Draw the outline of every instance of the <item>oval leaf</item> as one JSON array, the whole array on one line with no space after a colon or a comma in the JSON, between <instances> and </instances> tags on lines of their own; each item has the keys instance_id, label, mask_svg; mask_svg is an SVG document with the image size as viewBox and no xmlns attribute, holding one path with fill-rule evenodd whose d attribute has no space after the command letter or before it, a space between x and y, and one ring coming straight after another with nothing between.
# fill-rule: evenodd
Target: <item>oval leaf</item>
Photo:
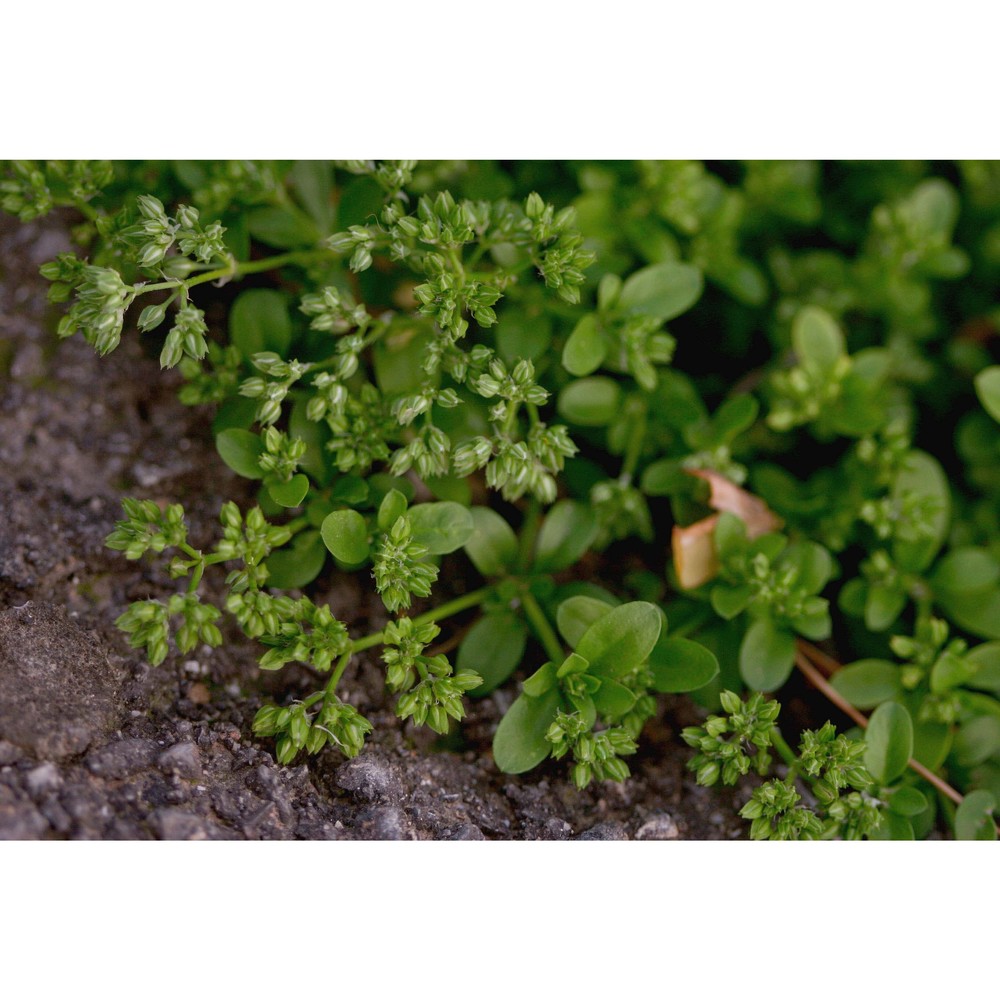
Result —
<instances>
[{"instance_id":1,"label":"oval leaf","mask_svg":"<svg viewBox=\"0 0 1000 1000\"><path fill-rule=\"evenodd\" d=\"M831 372L841 357L845 352L845 344L843 334L834 319L824 310L814 306L807 306L799 311L793 322L792 337L793 348L801 364L821 372Z\"/></svg>"},{"instance_id":2,"label":"oval leaf","mask_svg":"<svg viewBox=\"0 0 1000 1000\"><path fill-rule=\"evenodd\" d=\"M368 529L364 517L354 510L338 510L329 514L322 522L321 532L324 543L329 551L342 562L349 565L361 564L369 556Z\"/></svg>"},{"instance_id":3,"label":"oval leaf","mask_svg":"<svg viewBox=\"0 0 1000 1000\"><path fill-rule=\"evenodd\" d=\"M895 561L903 568L912 572L919 572L927 568L943 542L949 526L951 514L951 495L947 478L939 462L927 453L919 450L913 450L908 453L904 465L893 486L892 497L894 503L902 503L908 493L935 503L935 512L930 519L931 534L927 536L917 533L904 522L898 529L893 549Z\"/></svg>"},{"instance_id":4,"label":"oval leaf","mask_svg":"<svg viewBox=\"0 0 1000 1000\"><path fill-rule=\"evenodd\" d=\"M293 334L291 321L285 297L277 291L266 289L250 289L240 293L234 302L229 314L228 328L231 342L240 348L247 357L259 352L272 351L284 356L290 346Z\"/></svg>"},{"instance_id":5,"label":"oval leaf","mask_svg":"<svg viewBox=\"0 0 1000 1000\"><path fill-rule=\"evenodd\" d=\"M631 672L648 658L658 639L663 623L661 612L655 605L645 602L632 602L613 608L588 628L579 641L575 652L590 661L590 673L615 678Z\"/></svg>"},{"instance_id":6,"label":"oval leaf","mask_svg":"<svg viewBox=\"0 0 1000 1000\"><path fill-rule=\"evenodd\" d=\"M412 529L413 538L428 549L430 554L437 555L451 553L464 545L473 534L475 528L470 509L454 502L442 501L442 502L421 504L410 509L408 513Z\"/></svg>"},{"instance_id":7,"label":"oval leaf","mask_svg":"<svg viewBox=\"0 0 1000 1000\"><path fill-rule=\"evenodd\" d=\"M617 305L629 314L653 316L662 321L670 320L688 310L700 297L703 286L702 274L699 269L688 264L669 261L643 268L629 277L625 282Z\"/></svg>"},{"instance_id":8,"label":"oval leaf","mask_svg":"<svg viewBox=\"0 0 1000 1000\"><path fill-rule=\"evenodd\" d=\"M612 606L604 601L591 597L581 595L568 598L559 605L556 615L558 629L569 645L574 649L586 631L598 620L610 612Z\"/></svg>"},{"instance_id":9,"label":"oval leaf","mask_svg":"<svg viewBox=\"0 0 1000 1000\"><path fill-rule=\"evenodd\" d=\"M1000 564L987 550L973 547L963 547L951 551L938 562L930 579L931 584L935 589L957 594L980 590L994 585L1000 578Z\"/></svg>"},{"instance_id":10,"label":"oval leaf","mask_svg":"<svg viewBox=\"0 0 1000 1000\"><path fill-rule=\"evenodd\" d=\"M909 786L904 786L895 790L889 799L888 807L895 814L906 817L916 816L928 808L928 801L925 795L916 788Z\"/></svg>"},{"instance_id":11,"label":"oval leaf","mask_svg":"<svg viewBox=\"0 0 1000 1000\"><path fill-rule=\"evenodd\" d=\"M853 663L836 672L831 680L832 686L854 706L865 710L873 708L902 694L899 666L889 661L877 659L865 659Z\"/></svg>"},{"instance_id":12,"label":"oval leaf","mask_svg":"<svg viewBox=\"0 0 1000 1000\"><path fill-rule=\"evenodd\" d=\"M996 801L994 795L986 790L975 790L966 795L956 812L955 823L956 838L960 840L978 840L991 841L997 839L997 831L992 812L996 809Z\"/></svg>"},{"instance_id":13,"label":"oval leaf","mask_svg":"<svg viewBox=\"0 0 1000 1000\"><path fill-rule=\"evenodd\" d=\"M609 678L604 678L593 699L596 710L600 715L612 720L618 719L629 711L635 705L637 698L635 694L623 684Z\"/></svg>"},{"instance_id":14,"label":"oval leaf","mask_svg":"<svg viewBox=\"0 0 1000 1000\"><path fill-rule=\"evenodd\" d=\"M795 636L789 631L777 628L770 620L760 620L751 625L744 636L740 649L739 668L742 678L751 689L766 692L775 690L785 683L794 666Z\"/></svg>"},{"instance_id":15,"label":"oval leaf","mask_svg":"<svg viewBox=\"0 0 1000 1000\"><path fill-rule=\"evenodd\" d=\"M598 369L606 357L608 345L600 330L596 316L586 315L577 324L566 343L562 355L563 366L572 374L579 377L588 375Z\"/></svg>"},{"instance_id":16,"label":"oval leaf","mask_svg":"<svg viewBox=\"0 0 1000 1000\"><path fill-rule=\"evenodd\" d=\"M219 433L216 438L216 447L225 464L239 475L249 479L260 479L264 476L259 465L259 458L265 448L259 436L249 431L236 428L230 428Z\"/></svg>"},{"instance_id":17,"label":"oval leaf","mask_svg":"<svg viewBox=\"0 0 1000 1000\"><path fill-rule=\"evenodd\" d=\"M878 707L871 716L865 738L864 764L879 784L887 785L904 772L913 753L913 725L909 714L903 706L895 702L887 702Z\"/></svg>"},{"instance_id":18,"label":"oval leaf","mask_svg":"<svg viewBox=\"0 0 1000 1000\"><path fill-rule=\"evenodd\" d=\"M685 638L673 638L661 636L650 654L649 664L653 677L653 686L656 691L667 693L683 693L697 690L712 681L719 672L719 664L714 654L699 643Z\"/></svg>"},{"instance_id":19,"label":"oval leaf","mask_svg":"<svg viewBox=\"0 0 1000 1000\"><path fill-rule=\"evenodd\" d=\"M512 774L522 773L532 769L548 757L552 747L544 737L560 706L560 697L557 689L551 689L541 696L536 698L523 693L516 699L499 724L493 743L494 760L502 772Z\"/></svg>"},{"instance_id":20,"label":"oval leaf","mask_svg":"<svg viewBox=\"0 0 1000 1000\"><path fill-rule=\"evenodd\" d=\"M991 366L979 372L975 378L975 389L982 405L994 420L1000 421L1000 366Z\"/></svg>"},{"instance_id":21,"label":"oval leaf","mask_svg":"<svg viewBox=\"0 0 1000 1000\"><path fill-rule=\"evenodd\" d=\"M457 671L472 670L482 678L483 684L469 692L475 696L485 695L507 680L521 661L527 640L527 627L523 621L509 611L486 614L474 624L462 641L458 649L456 667Z\"/></svg>"},{"instance_id":22,"label":"oval leaf","mask_svg":"<svg viewBox=\"0 0 1000 1000\"><path fill-rule=\"evenodd\" d=\"M502 575L514 568L518 553L517 539L512 529L505 519L490 508L482 507L473 507L469 511L473 524L473 532L464 544L465 550L476 569L485 577Z\"/></svg>"},{"instance_id":23,"label":"oval leaf","mask_svg":"<svg viewBox=\"0 0 1000 1000\"><path fill-rule=\"evenodd\" d=\"M298 535L291 546L274 551L265 562L268 573L267 586L279 589L290 589L301 588L312 582L321 572L327 556L327 551L319 531L306 531Z\"/></svg>"},{"instance_id":24,"label":"oval leaf","mask_svg":"<svg viewBox=\"0 0 1000 1000\"><path fill-rule=\"evenodd\" d=\"M268 490L273 500L282 507L289 508L298 507L304 499L309 489L309 481L307 476L301 473L294 475L287 483L276 483L268 485Z\"/></svg>"},{"instance_id":25,"label":"oval leaf","mask_svg":"<svg viewBox=\"0 0 1000 1000\"><path fill-rule=\"evenodd\" d=\"M538 535L534 568L539 572L555 572L574 564L590 546L596 536L597 524L594 514L588 506L571 500L561 500L553 506L544 520Z\"/></svg>"},{"instance_id":26,"label":"oval leaf","mask_svg":"<svg viewBox=\"0 0 1000 1000\"><path fill-rule=\"evenodd\" d=\"M560 392L557 403L557 411L566 420L584 427L609 425L619 414L621 393L618 383L602 375L578 380L570 383Z\"/></svg>"}]
</instances>

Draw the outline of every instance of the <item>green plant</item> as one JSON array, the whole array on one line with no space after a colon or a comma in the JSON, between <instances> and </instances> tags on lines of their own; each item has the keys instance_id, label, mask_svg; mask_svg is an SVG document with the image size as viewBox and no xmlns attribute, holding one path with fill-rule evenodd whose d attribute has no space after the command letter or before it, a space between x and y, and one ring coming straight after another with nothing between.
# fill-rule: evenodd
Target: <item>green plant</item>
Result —
<instances>
[{"instance_id":1,"label":"green plant","mask_svg":"<svg viewBox=\"0 0 1000 1000\"><path fill-rule=\"evenodd\" d=\"M63 254L42 269L65 312L58 334L80 334L104 355L134 328L183 379L182 402L211 408L220 459L259 488L255 507L223 506L219 539L205 551L189 544L182 507L129 499L108 544L131 559L167 553L179 593L133 604L118 623L150 660L222 641L225 616L263 646L262 670L303 663L320 678L317 691L295 704L265 706L253 726L285 763L329 744L351 757L371 727L336 691L350 662L378 646L398 717L444 734L463 717L467 697L484 697L523 670L521 689L497 729L493 757L505 772L526 772L548 758L567 761L575 784L624 779L660 693L688 693L713 716L685 733L700 782L769 775L775 747L788 771L758 787L743 810L754 837L913 837L942 822L961 836L991 836L1000 786L1000 507L996 282L1000 272L1000 176L992 164L621 163L306 162L5 164L0 206L26 220L57 208L75 214L79 253ZM869 732L838 735L829 724L802 734L796 755L775 728L778 693L798 666ZM376 589L387 623L362 635L309 595L322 573L357 573ZM223 330L207 320L213 287L240 281ZM434 645L451 618L473 612L452 661ZM224 566L225 599L214 607L200 585ZM811 673L821 659L833 679Z\"/></svg>"}]
</instances>

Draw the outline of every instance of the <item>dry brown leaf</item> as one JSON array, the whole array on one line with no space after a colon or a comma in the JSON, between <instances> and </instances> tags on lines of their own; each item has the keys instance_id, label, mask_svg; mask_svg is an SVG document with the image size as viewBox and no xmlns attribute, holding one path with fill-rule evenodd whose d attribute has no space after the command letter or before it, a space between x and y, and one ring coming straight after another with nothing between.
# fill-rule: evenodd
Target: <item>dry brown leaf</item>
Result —
<instances>
[{"instance_id":1,"label":"dry brown leaf","mask_svg":"<svg viewBox=\"0 0 1000 1000\"><path fill-rule=\"evenodd\" d=\"M714 514L686 527L674 526L672 532L672 548L674 565L680 585L685 589L693 589L713 579L718 573L720 567L714 544L714 530L720 515ZM780 528L783 523L760 498L744 490L716 472L705 470L688 470L689 474L707 481L710 487L709 506L720 512L730 512L746 523L748 538L755 538Z\"/></svg>"},{"instance_id":2,"label":"dry brown leaf","mask_svg":"<svg viewBox=\"0 0 1000 1000\"><path fill-rule=\"evenodd\" d=\"M784 522L773 513L762 499L744 490L716 472L707 470L688 470L688 474L704 480L710 485L709 506L718 511L732 513L741 518L747 526L748 537L752 539L781 528Z\"/></svg>"},{"instance_id":3,"label":"dry brown leaf","mask_svg":"<svg viewBox=\"0 0 1000 1000\"><path fill-rule=\"evenodd\" d=\"M714 545L713 534L719 515L715 514L686 527L674 526L672 530L672 548L674 565L681 587L685 589L693 589L714 578L719 570L719 564Z\"/></svg>"}]
</instances>

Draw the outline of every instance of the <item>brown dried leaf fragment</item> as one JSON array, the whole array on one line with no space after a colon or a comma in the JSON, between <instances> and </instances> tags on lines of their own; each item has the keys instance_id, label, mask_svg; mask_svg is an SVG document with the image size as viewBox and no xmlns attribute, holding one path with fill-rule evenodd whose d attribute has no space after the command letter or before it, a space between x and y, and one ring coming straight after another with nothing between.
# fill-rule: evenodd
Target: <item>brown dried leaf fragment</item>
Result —
<instances>
[{"instance_id":1,"label":"brown dried leaf fragment","mask_svg":"<svg viewBox=\"0 0 1000 1000\"><path fill-rule=\"evenodd\" d=\"M692 589L712 580L720 570L714 544L714 531L719 515L714 514L686 527L673 526L672 535L672 548L674 565L681 588ZM688 474L705 480L710 486L709 506L718 511L733 513L746 523L748 537L755 538L772 531L780 529L783 523L760 498L744 490L716 472L705 470L688 470Z\"/></svg>"}]
</instances>

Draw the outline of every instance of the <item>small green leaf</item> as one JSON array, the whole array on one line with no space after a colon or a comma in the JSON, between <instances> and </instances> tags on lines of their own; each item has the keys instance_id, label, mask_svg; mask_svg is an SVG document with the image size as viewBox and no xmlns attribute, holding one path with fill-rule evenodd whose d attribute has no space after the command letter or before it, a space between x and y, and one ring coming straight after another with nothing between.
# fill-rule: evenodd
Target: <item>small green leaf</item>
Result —
<instances>
[{"instance_id":1,"label":"small green leaf","mask_svg":"<svg viewBox=\"0 0 1000 1000\"><path fill-rule=\"evenodd\" d=\"M559 605L556 615L557 627L569 646L575 649L587 629L611 610L612 606L604 601L591 597L581 595L568 598Z\"/></svg>"},{"instance_id":2,"label":"small green leaf","mask_svg":"<svg viewBox=\"0 0 1000 1000\"><path fill-rule=\"evenodd\" d=\"M978 716L963 724L955 736L952 752L957 763L964 767L971 767L981 763L1000 752L1000 718L993 716Z\"/></svg>"},{"instance_id":3,"label":"small green leaf","mask_svg":"<svg viewBox=\"0 0 1000 1000\"><path fill-rule=\"evenodd\" d=\"M650 496L665 496L681 492L691 487L692 479L684 470L680 462L672 459L661 459L650 464L644 471L641 478L641 491Z\"/></svg>"},{"instance_id":4,"label":"small green leaf","mask_svg":"<svg viewBox=\"0 0 1000 1000\"><path fill-rule=\"evenodd\" d=\"M268 289L250 289L240 293L235 300L229 314L229 332L231 342L240 348L246 356L265 351L272 351L285 357L292 340L292 326L286 299L281 293Z\"/></svg>"},{"instance_id":5,"label":"small green leaf","mask_svg":"<svg viewBox=\"0 0 1000 1000\"><path fill-rule=\"evenodd\" d=\"M385 533L389 532L399 517L406 512L408 505L406 497L399 491L395 489L390 489L383 498L378 509L376 521L379 531Z\"/></svg>"},{"instance_id":6,"label":"small green leaf","mask_svg":"<svg viewBox=\"0 0 1000 1000\"><path fill-rule=\"evenodd\" d=\"M898 530L893 548L894 561L902 568L911 572L922 572L930 564L945 538L951 518L951 494L947 477L938 461L924 451L910 450L902 470L898 475L892 489L892 500L899 504L907 493L926 498L935 504L936 510L930 521L931 536L919 535L904 523Z\"/></svg>"},{"instance_id":7,"label":"small green leaf","mask_svg":"<svg viewBox=\"0 0 1000 1000\"><path fill-rule=\"evenodd\" d=\"M600 367L606 357L608 345L600 330L597 318L591 314L587 314L577 324L566 343L562 355L562 364L572 374L579 377L589 375Z\"/></svg>"},{"instance_id":8,"label":"small green leaf","mask_svg":"<svg viewBox=\"0 0 1000 1000\"><path fill-rule=\"evenodd\" d=\"M845 352L845 345L843 335L835 320L825 311L817 307L807 306L799 311L793 323L792 336L793 348L800 362L823 372L831 372Z\"/></svg>"},{"instance_id":9,"label":"small green leaf","mask_svg":"<svg viewBox=\"0 0 1000 1000\"><path fill-rule=\"evenodd\" d=\"M331 513L323 520L321 531L323 540L328 550L339 560L348 565L357 565L365 561L369 555L368 530L364 517L354 510L339 510Z\"/></svg>"},{"instance_id":10,"label":"small green leaf","mask_svg":"<svg viewBox=\"0 0 1000 1000\"><path fill-rule=\"evenodd\" d=\"M866 627L873 632L882 632L889 628L898 618L904 609L909 598L903 586L891 587L876 583L866 586L864 599L863 614Z\"/></svg>"},{"instance_id":11,"label":"small green leaf","mask_svg":"<svg viewBox=\"0 0 1000 1000\"><path fill-rule=\"evenodd\" d=\"M863 659L850 664L835 673L831 681L832 687L856 707L867 710L901 695L903 691L900 676L899 667L893 662L877 659Z\"/></svg>"},{"instance_id":12,"label":"small green leaf","mask_svg":"<svg viewBox=\"0 0 1000 1000\"><path fill-rule=\"evenodd\" d=\"M542 524L537 540L534 569L538 572L556 572L573 564L589 549L597 533L597 523L590 506L570 500L561 500L552 507Z\"/></svg>"},{"instance_id":13,"label":"small green leaf","mask_svg":"<svg viewBox=\"0 0 1000 1000\"><path fill-rule=\"evenodd\" d=\"M502 772L512 774L522 773L532 769L548 757L552 747L544 738L559 709L561 701L558 690L552 689L536 699L525 693L516 699L499 724L493 743L494 760Z\"/></svg>"},{"instance_id":14,"label":"small green leaf","mask_svg":"<svg viewBox=\"0 0 1000 1000\"><path fill-rule=\"evenodd\" d=\"M476 569L485 577L502 575L513 569L517 561L518 549L517 539L512 529L505 519L490 508L476 506L469 510L473 524L473 531L464 544L465 550Z\"/></svg>"},{"instance_id":15,"label":"small green leaf","mask_svg":"<svg viewBox=\"0 0 1000 1000\"><path fill-rule=\"evenodd\" d=\"M915 837L913 826L909 818L900 815L890 810L883 810L881 814L881 824L869 835L869 839L877 841L913 841Z\"/></svg>"},{"instance_id":16,"label":"small green leaf","mask_svg":"<svg viewBox=\"0 0 1000 1000\"><path fill-rule=\"evenodd\" d=\"M408 515L411 523L413 538L426 547L431 555L438 555L450 553L463 546L473 534L475 527L469 508L450 501L421 504L411 508Z\"/></svg>"},{"instance_id":17,"label":"small green leaf","mask_svg":"<svg viewBox=\"0 0 1000 1000\"><path fill-rule=\"evenodd\" d=\"M913 753L913 725L909 714L903 706L895 702L886 702L879 706L871 716L865 738L864 764L879 784L887 785L904 772Z\"/></svg>"},{"instance_id":18,"label":"small green leaf","mask_svg":"<svg viewBox=\"0 0 1000 1000\"><path fill-rule=\"evenodd\" d=\"M994 365L979 372L974 380L976 392L984 408L994 420L1000 422L1000 365Z\"/></svg>"},{"instance_id":19,"label":"small green leaf","mask_svg":"<svg viewBox=\"0 0 1000 1000\"><path fill-rule=\"evenodd\" d=\"M547 661L522 683L523 692L532 697L539 697L556 686L557 678L557 669L555 663Z\"/></svg>"},{"instance_id":20,"label":"small green leaf","mask_svg":"<svg viewBox=\"0 0 1000 1000\"><path fill-rule=\"evenodd\" d=\"M262 206L251 210L248 215L248 222L250 233L255 239L279 249L291 249L314 246L322 236L316 225L306 213L293 207Z\"/></svg>"},{"instance_id":21,"label":"small green leaf","mask_svg":"<svg viewBox=\"0 0 1000 1000\"><path fill-rule=\"evenodd\" d=\"M282 507L289 508L295 508L301 504L309 490L309 478L305 475L300 473L293 476L288 482L268 484L268 490L273 500Z\"/></svg>"},{"instance_id":22,"label":"small green leaf","mask_svg":"<svg viewBox=\"0 0 1000 1000\"><path fill-rule=\"evenodd\" d=\"M527 627L521 619L508 611L487 613L475 623L463 639L458 649L456 667L457 671L472 670L482 678L483 684L469 692L475 696L486 695L507 680L521 662L528 634Z\"/></svg>"},{"instance_id":23,"label":"small green leaf","mask_svg":"<svg viewBox=\"0 0 1000 1000\"><path fill-rule=\"evenodd\" d=\"M618 383L609 377L595 376L571 382L560 392L557 403L557 410L562 418L583 427L605 426L611 423L619 416L621 397L621 392Z\"/></svg>"},{"instance_id":24,"label":"small green leaf","mask_svg":"<svg viewBox=\"0 0 1000 1000\"><path fill-rule=\"evenodd\" d=\"M470 507L472 500L472 491L467 479L451 475L439 477L428 477L423 480L436 500L455 502L466 507Z\"/></svg>"},{"instance_id":25,"label":"small green leaf","mask_svg":"<svg viewBox=\"0 0 1000 1000\"><path fill-rule=\"evenodd\" d=\"M966 660L975 667L975 672L969 680L967 686L982 690L1000 692L1000 642L994 641L980 644L969 651L966 655Z\"/></svg>"},{"instance_id":26,"label":"small green leaf","mask_svg":"<svg viewBox=\"0 0 1000 1000\"><path fill-rule=\"evenodd\" d=\"M623 684L609 678L604 678L594 696L594 703L597 713L609 719L618 719L632 709L636 702L637 696Z\"/></svg>"},{"instance_id":27,"label":"small green leaf","mask_svg":"<svg viewBox=\"0 0 1000 1000\"><path fill-rule=\"evenodd\" d=\"M1000 588L994 587L958 595L947 591L941 591L936 594L937 602L950 620L972 634L985 639L1000 639Z\"/></svg>"},{"instance_id":28,"label":"small green leaf","mask_svg":"<svg viewBox=\"0 0 1000 1000\"><path fill-rule=\"evenodd\" d=\"M726 442L730 441L749 428L754 423L759 411L759 404L755 398L748 394L741 394L726 400L714 415L711 422L713 431L713 435L716 440Z\"/></svg>"},{"instance_id":29,"label":"small green leaf","mask_svg":"<svg viewBox=\"0 0 1000 1000\"><path fill-rule=\"evenodd\" d=\"M930 577L932 588L955 594L961 594L979 590L992 586L1000 579L1000 564L987 550L973 547L965 547L952 550L939 561Z\"/></svg>"},{"instance_id":30,"label":"small green leaf","mask_svg":"<svg viewBox=\"0 0 1000 1000\"><path fill-rule=\"evenodd\" d=\"M992 815L996 808L996 800L992 792L983 789L973 791L966 795L956 811L955 822L955 832L957 840L974 840L993 841L997 839L997 828Z\"/></svg>"},{"instance_id":31,"label":"small green leaf","mask_svg":"<svg viewBox=\"0 0 1000 1000\"><path fill-rule=\"evenodd\" d=\"M314 221L321 235L327 235L332 232L334 213L331 197L333 188L332 168L328 161L316 160L298 160L290 172L288 176L300 201Z\"/></svg>"},{"instance_id":32,"label":"small green leaf","mask_svg":"<svg viewBox=\"0 0 1000 1000\"><path fill-rule=\"evenodd\" d=\"M267 586L285 590L304 587L315 579L321 572L327 556L327 551L319 531L304 531L295 537L291 545L272 552L265 564L268 571Z\"/></svg>"},{"instance_id":33,"label":"small green leaf","mask_svg":"<svg viewBox=\"0 0 1000 1000\"><path fill-rule=\"evenodd\" d=\"M645 602L632 602L613 608L588 628L577 645L576 652L590 661L590 672L597 675L614 678L622 676L634 670L648 658L659 636L663 623L662 614L655 605Z\"/></svg>"},{"instance_id":34,"label":"small green leaf","mask_svg":"<svg viewBox=\"0 0 1000 1000\"><path fill-rule=\"evenodd\" d=\"M557 670L557 678L561 679L569 675L583 673L587 671L589 667L589 661L577 653L571 652L566 658Z\"/></svg>"},{"instance_id":35,"label":"small green leaf","mask_svg":"<svg viewBox=\"0 0 1000 1000\"><path fill-rule=\"evenodd\" d=\"M653 686L656 691L667 693L684 693L697 690L712 681L719 674L719 664L714 654L699 643L685 638L672 638L661 635L649 656L649 666L653 676Z\"/></svg>"},{"instance_id":36,"label":"small green leaf","mask_svg":"<svg viewBox=\"0 0 1000 1000\"><path fill-rule=\"evenodd\" d=\"M932 771L938 770L944 762L951 748L953 737L951 728L948 724L918 720L913 723L914 741L913 758Z\"/></svg>"},{"instance_id":37,"label":"small green leaf","mask_svg":"<svg viewBox=\"0 0 1000 1000\"><path fill-rule=\"evenodd\" d=\"M794 665L795 638L792 632L778 627L767 618L753 623L745 634L740 648L739 668L742 678L751 689L764 692L772 691L782 686L788 678Z\"/></svg>"},{"instance_id":38,"label":"small green leaf","mask_svg":"<svg viewBox=\"0 0 1000 1000\"><path fill-rule=\"evenodd\" d=\"M339 476L330 489L330 502L354 506L364 504L369 498L369 484L359 477L352 474Z\"/></svg>"},{"instance_id":39,"label":"small green leaf","mask_svg":"<svg viewBox=\"0 0 1000 1000\"><path fill-rule=\"evenodd\" d=\"M975 671L975 665L966 661L965 657L945 652L935 662L932 667L929 680L932 693L939 694L948 691L966 684Z\"/></svg>"},{"instance_id":40,"label":"small green leaf","mask_svg":"<svg viewBox=\"0 0 1000 1000\"><path fill-rule=\"evenodd\" d=\"M216 438L216 447L225 464L239 475L249 479L260 479L264 476L259 465L259 458L265 448L259 436L249 431L236 428L230 428L219 433Z\"/></svg>"},{"instance_id":41,"label":"small green leaf","mask_svg":"<svg viewBox=\"0 0 1000 1000\"><path fill-rule=\"evenodd\" d=\"M889 798L888 807L895 814L906 817L916 816L928 808L928 801L925 795L916 788L909 786L904 786L893 790Z\"/></svg>"},{"instance_id":42,"label":"small green leaf","mask_svg":"<svg viewBox=\"0 0 1000 1000\"><path fill-rule=\"evenodd\" d=\"M730 620L746 609L753 596L753 591L749 584L734 585L726 584L718 584L712 588L710 600L713 608L720 617Z\"/></svg>"},{"instance_id":43,"label":"small green leaf","mask_svg":"<svg viewBox=\"0 0 1000 1000\"><path fill-rule=\"evenodd\" d=\"M620 309L632 315L645 315L654 317L662 321L667 321L687 311L700 297L703 287L702 273L699 269L688 264L669 261L645 267L631 275L625 282L617 304Z\"/></svg>"}]
</instances>

